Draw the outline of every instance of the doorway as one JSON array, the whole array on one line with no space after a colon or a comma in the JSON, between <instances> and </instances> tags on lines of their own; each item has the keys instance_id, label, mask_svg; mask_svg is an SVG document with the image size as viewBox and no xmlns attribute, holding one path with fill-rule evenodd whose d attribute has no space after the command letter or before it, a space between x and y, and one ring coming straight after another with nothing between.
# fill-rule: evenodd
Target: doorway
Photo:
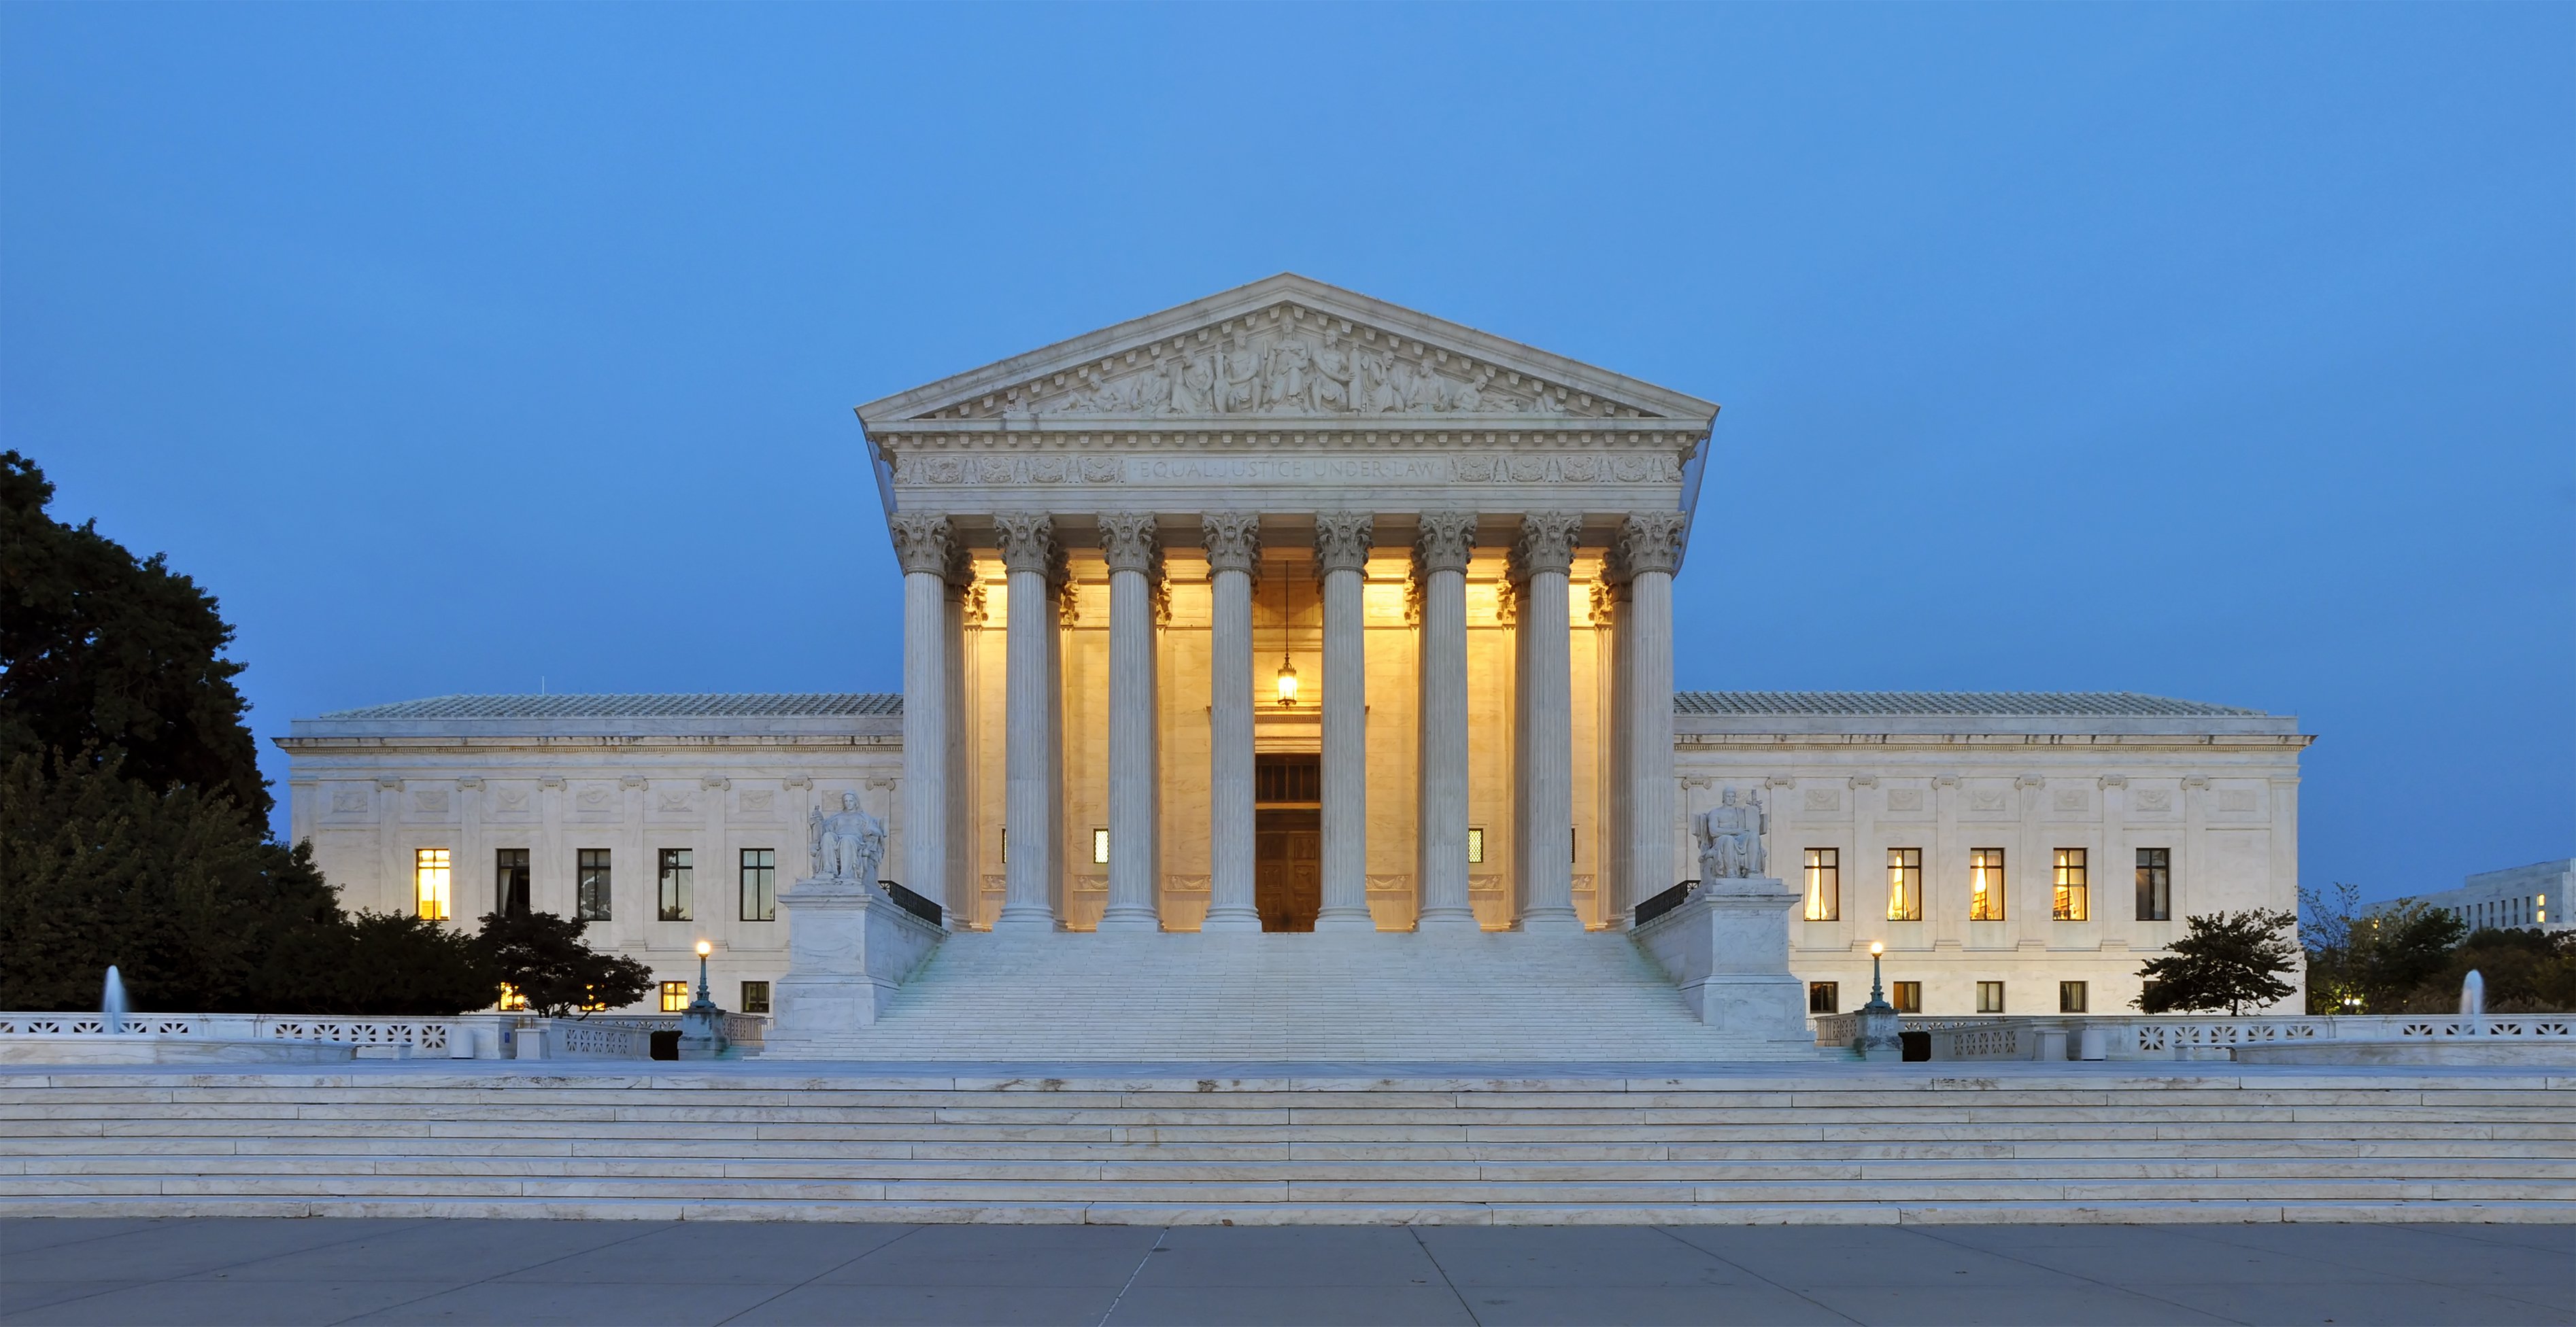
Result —
<instances>
[{"instance_id":1,"label":"doorway","mask_svg":"<svg viewBox=\"0 0 2576 1327\"><path fill-rule=\"evenodd\" d=\"M1320 755L1308 754L1266 754L1256 757L1256 852L1255 903L1264 931L1312 932L1320 909Z\"/></svg>"}]
</instances>

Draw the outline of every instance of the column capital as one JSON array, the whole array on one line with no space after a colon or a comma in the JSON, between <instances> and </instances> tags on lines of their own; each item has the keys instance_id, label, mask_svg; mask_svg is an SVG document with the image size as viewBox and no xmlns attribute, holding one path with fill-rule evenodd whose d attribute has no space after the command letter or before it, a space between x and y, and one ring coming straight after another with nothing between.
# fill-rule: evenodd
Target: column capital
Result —
<instances>
[{"instance_id":1,"label":"column capital","mask_svg":"<svg viewBox=\"0 0 2576 1327\"><path fill-rule=\"evenodd\" d=\"M994 517L998 541L1003 560L1009 571L1052 574L1059 552L1055 539L1051 515L1044 513L1022 512L1004 512Z\"/></svg>"},{"instance_id":2,"label":"column capital","mask_svg":"<svg viewBox=\"0 0 2576 1327\"><path fill-rule=\"evenodd\" d=\"M948 518L924 513L898 513L889 517L889 528L902 570L907 574L922 573L945 576L951 559L952 526Z\"/></svg>"},{"instance_id":3,"label":"column capital","mask_svg":"<svg viewBox=\"0 0 2576 1327\"><path fill-rule=\"evenodd\" d=\"M951 593L964 596L975 584L974 555L965 540L952 532L947 542L947 558L943 568L944 578Z\"/></svg>"},{"instance_id":4,"label":"column capital","mask_svg":"<svg viewBox=\"0 0 2576 1327\"><path fill-rule=\"evenodd\" d=\"M1130 571L1145 573L1150 577L1158 575L1160 564L1159 532L1154 516L1149 513L1104 513L1097 519L1105 559L1111 572Z\"/></svg>"},{"instance_id":5,"label":"column capital","mask_svg":"<svg viewBox=\"0 0 2576 1327\"><path fill-rule=\"evenodd\" d=\"M1417 577L1440 571L1466 572L1473 555L1477 515L1471 512L1440 511L1422 513L1413 552Z\"/></svg>"},{"instance_id":6,"label":"column capital","mask_svg":"<svg viewBox=\"0 0 2576 1327\"><path fill-rule=\"evenodd\" d=\"M1211 577L1223 571L1240 571L1258 579L1261 548L1258 514L1249 512L1217 512L1202 516L1203 543Z\"/></svg>"},{"instance_id":7,"label":"column capital","mask_svg":"<svg viewBox=\"0 0 2576 1327\"><path fill-rule=\"evenodd\" d=\"M1373 547L1373 515L1366 513L1321 513L1316 516L1315 552L1315 575L1319 581L1327 574L1340 570L1364 570Z\"/></svg>"},{"instance_id":8,"label":"column capital","mask_svg":"<svg viewBox=\"0 0 2576 1327\"><path fill-rule=\"evenodd\" d=\"M1517 582L1542 572L1569 573L1581 522L1580 514L1569 512L1535 512L1524 515L1521 532L1509 552L1507 578Z\"/></svg>"},{"instance_id":9,"label":"column capital","mask_svg":"<svg viewBox=\"0 0 2576 1327\"><path fill-rule=\"evenodd\" d=\"M1620 571L1620 579L1647 572L1674 573L1686 545L1688 518L1683 512L1633 512L1623 522L1613 545L1613 554Z\"/></svg>"}]
</instances>

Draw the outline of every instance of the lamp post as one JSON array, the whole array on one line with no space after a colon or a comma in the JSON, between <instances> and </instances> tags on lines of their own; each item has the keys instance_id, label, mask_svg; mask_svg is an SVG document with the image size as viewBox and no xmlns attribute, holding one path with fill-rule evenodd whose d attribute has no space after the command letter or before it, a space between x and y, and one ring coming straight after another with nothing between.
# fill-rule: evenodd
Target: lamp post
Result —
<instances>
[{"instance_id":1,"label":"lamp post","mask_svg":"<svg viewBox=\"0 0 2576 1327\"><path fill-rule=\"evenodd\" d=\"M1902 1024L1897 1012L1884 1000L1881 967L1884 942L1872 941L1871 948L1873 975L1870 999L1858 1012L1858 1029L1853 1048L1860 1058L1867 1060L1902 1059Z\"/></svg>"},{"instance_id":2,"label":"lamp post","mask_svg":"<svg viewBox=\"0 0 2576 1327\"><path fill-rule=\"evenodd\" d=\"M710 941L700 939L694 947L700 961L700 974L695 998L681 1015L678 1057L685 1060L718 1058L729 1048L723 1025L724 1011L713 1002L707 972L707 962L713 947Z\"/></svg>"}]
</instances>

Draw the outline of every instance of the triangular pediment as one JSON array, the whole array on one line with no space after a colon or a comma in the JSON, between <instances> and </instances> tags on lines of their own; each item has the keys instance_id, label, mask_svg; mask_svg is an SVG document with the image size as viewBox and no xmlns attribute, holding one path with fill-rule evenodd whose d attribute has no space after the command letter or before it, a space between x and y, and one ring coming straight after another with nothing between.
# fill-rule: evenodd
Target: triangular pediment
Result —
<instances>
[{"instance_id":1,"label":"triangular pediment","mask_svg":"<svg viewBox=\"0 0 2576 1327\"><path fill-rule=\"evenodd\" d=\"M928 422L1060 418L1068 420L1345 419L1352 423L1445 417L1576 419L1674 419L1706 424L1717 411L1714 404L1294 274L1283 274L1065 341L861 406L857 412L871 430Z\"/></svg>"}]
</instances>

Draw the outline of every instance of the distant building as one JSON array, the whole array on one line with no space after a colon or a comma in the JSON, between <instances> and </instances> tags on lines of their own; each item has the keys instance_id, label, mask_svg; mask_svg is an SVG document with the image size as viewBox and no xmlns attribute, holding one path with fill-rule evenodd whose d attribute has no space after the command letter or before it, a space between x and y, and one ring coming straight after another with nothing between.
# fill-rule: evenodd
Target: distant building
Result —
<instances>
[{"instance_id":1,"label":"distant building","mask_svg":"<svg viewBox=\"0 0 2576 1327\"><path fill-rule=\"evenodd\" d=\"M2459 889L2396 898L2370 907L2369 913L2384 913L2415 903L2451 913L2472 930L2490 927L2537 929L2553 933L2576 929L2569 910L2569 895L2576 892L2576 858L2563 858L2513 868L2469 875Z\"/></svg>"}]
</instances>

